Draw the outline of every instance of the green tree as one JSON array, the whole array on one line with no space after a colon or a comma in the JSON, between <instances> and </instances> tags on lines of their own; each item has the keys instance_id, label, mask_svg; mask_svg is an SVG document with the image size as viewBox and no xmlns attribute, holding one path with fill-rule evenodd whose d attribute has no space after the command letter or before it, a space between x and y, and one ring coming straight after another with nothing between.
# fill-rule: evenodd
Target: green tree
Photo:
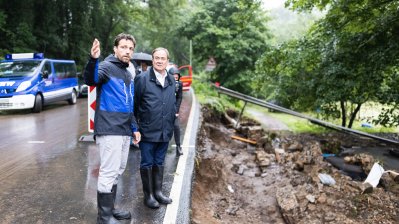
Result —
<instances>
[{"instance_id":1,"label":"green tree","mask_svg":"<svg viewBox=\"0 0 399 224\"><path fill-rule=\"evenodd\" d=\"M309 41L305 38L298 40L293 40L278 46L263 54L256 64L256 70L253 82L253 90L252 94L257 97L276 102L283 106L298 110L306 110L317 107L315 103L317 99L314 90L316 83L314 76L314 72L320 60L318 48L315 43Z\"/></svg>"},{"instance_id":2,"label":"green tree","mask_svg":"<svg viewBox=\"0 0 399 224\"><path fill-rule=\"evenodd\" d=\"M255 63L259 56L269 48L266 41L269 34L266 25L267 19L260 6L260 1L252 0L241 0L237 1L229 0L225 1L219 0L213 1L206 0L197 2L200 4L195 13L180 26L180 34L193 41L193 48L194 54L198 61L203 62L207 62L210 57L214 57L217 63L212 79L221 82L222 85L246 93L250 93L250 82Z\"/></svg>"},{"instance_id":3,"label":"green tree","mask_svg":"<svg viewBox=\"0 0 399 224\"><path fill-rule=\"evenodd\" d=\"M33 12L34 0L28 0L23 2L19 1L15 2L3 1L0 2L0 9L7 9L7 11L4 11L5 15L1 16L4 20L2 29L4 36L3 34L1 38L5 40L0 43L0 48L6 49L10 49L13 51L20 51L27 52L32 51L32 46L36 46L36 39L34 35L32 35L33 29Z\"/></svg>"},{"instance_id":4,"label":"green tree","mask_svg":"<svg viewBox=\"0 0 399 224\"><path fill-rule=\"evenodd\" d=\"M297 68L293 63L288 64L289 77L286 81L295 82L294 86L304 87L309 90L304 92L304 88L297 88L303 90L302 97L297 96L296 105L311 106L306 98L314 100L313 107L320 107L326 114L341 117L343 126L352 127L355 118L362 105L368 101L376 101L395 106L398 102L397 92L393 86L397 79L390 70L396 67L399 47L398 42L399 35L394 35L399 25L397 9L399 3L395 1L368 1L364 0L348 1L321 1L291 0L287 3L293 8L300 10L309 10L314 7L325 9L328 5L329 9L324 19L320 20L308 34L303 41L298 42L294 47L278 49L278 51L288 50L288 60L299 61L303 64ZM301 49L301 54L294 59L292 50ZM259 69L265 68L268 56L259 65ZM296 96L284 89L285 94L289 96ZM304 73L304 69L309 72Z\"/></svg>"},{"instance_id":5,"label":"green tree","mask_svg":"<svg viewBox=\"0 0 399 224\"><path fill-rule=\"evenodd\" d=\"M162 1L154 0L150 0L140 4L143 6L133 14L137 15L137 22L133 24L132 29L138 40L138 45L135 52L144 52L151 53L152 50L157 47L164 47L169 50L171 61L179 65L188 64L189 58L189 41L185 38L181 36L177 29L181 22L187 17L187 13L191 10L187 0L168 0Z\"/></svg>"}]
</instances>

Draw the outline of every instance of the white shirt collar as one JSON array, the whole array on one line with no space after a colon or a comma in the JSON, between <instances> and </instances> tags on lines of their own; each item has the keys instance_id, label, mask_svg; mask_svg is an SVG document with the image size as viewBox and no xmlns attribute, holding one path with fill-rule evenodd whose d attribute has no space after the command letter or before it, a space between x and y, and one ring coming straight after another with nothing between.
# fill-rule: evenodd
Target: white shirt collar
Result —
<instances>
[{"instance_id":1,"label":"white shirt collar","mask_svg":"<svg viewBox=\"0 0 399 224\"><path fill-rule=\"evenodd\" d=\"M167 71L165 69L165 75L163 75L154 69L154 72L157 79L160 83L162 86L163 87L164 87L165 79L167 75Z\"/></svg>"}]
</instances>

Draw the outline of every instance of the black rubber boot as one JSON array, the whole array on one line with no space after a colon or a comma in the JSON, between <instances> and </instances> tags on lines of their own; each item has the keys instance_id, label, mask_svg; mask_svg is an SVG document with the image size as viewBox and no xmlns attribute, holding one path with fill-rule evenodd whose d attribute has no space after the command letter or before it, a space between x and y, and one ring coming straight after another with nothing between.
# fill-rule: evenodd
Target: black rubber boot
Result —
<instances>
[{"instance_id":1,"label":"black rubber boot","mask_svg":"<svg viewBox=\"0 0 399 224\"><path fill-rule=\"evenodd\" d=\"M178 157L182 155L183 155L182 149L180 145L176 145L176 156Z\"/></svg>"},{"instance_id":2,"label":"black rubber boot","mask_svg":"<svg viewBox=\"0 0 399 224\"><path fill-rule=\"evenodd\" d=\"M155 198L159 203L164 204L170 204L172 201L173 200L163 195L162 191L163 175L163 166L153 166L152 168L154 187L154 194Z\"/></svg>"},{"instance_id":3,"label":"black rubber boot","mask_svg":"<svg viewBox=\"0 0 399 224\"><path fill-rule=\"evenodd\" d=\"M158 202L154 197L153 190L153 186L152 169L150 168L141 168L140 170L143 187L144 197L144 204L148 207L154 209L159 208L159 206L160 206Z\"/></svg>"},{"instance_id":4,"label":"black rubber boot","mask_svg":"<svg viewBox=\"0 0 399 224\"><path fill-rule=\"evenodd\" d=\"M116 210L114 206L112 209L113 216L117 219L119 220L130 219L131 219L131 213L129 211L125 211L117 209ZM114 203L112 204L115 205L116 195L117 189L117 185L113 185L112 190Z\"/></svg>"},{"instance_id":5,"label":"black rubber boot","mask_svg":"<svg viewBox=\"0 0 399 224\"><path fill-rule=\"evenodd\" d=\"M103 193L97 192L97 201L98 211L97 224L119 224L119 221L115 219L112 213L112 209L114 206L114 200L113 193Z\"/></svg>"}]
</instances>

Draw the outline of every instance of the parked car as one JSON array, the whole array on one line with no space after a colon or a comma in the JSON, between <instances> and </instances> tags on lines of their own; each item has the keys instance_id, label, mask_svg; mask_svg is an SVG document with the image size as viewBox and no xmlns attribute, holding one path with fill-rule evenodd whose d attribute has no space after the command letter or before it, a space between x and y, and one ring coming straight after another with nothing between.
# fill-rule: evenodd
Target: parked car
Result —
<instances>
[{"instance_id":1,"label":"parked car","mask_svg":"<svg viewBox=\"0 0 399 224\"><path fill-rule=\"evenodd\" d=\"M84 82L84 78L82 73L80 72L78 72L78 96L81 97L87 97L88 93L88 87Z\"/></svg>"}]
</instances>

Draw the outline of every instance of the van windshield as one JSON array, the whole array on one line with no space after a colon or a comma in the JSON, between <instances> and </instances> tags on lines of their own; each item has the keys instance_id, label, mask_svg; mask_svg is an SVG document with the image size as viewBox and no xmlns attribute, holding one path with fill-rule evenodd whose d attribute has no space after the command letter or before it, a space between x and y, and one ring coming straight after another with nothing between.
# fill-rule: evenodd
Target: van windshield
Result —
<instances>
[{"instance_id":1,"label":"van windshield","mask_svg":"<svg viewBox=\"0 0 399 224\"><path fill-rule=\"evenodd\" d=\"M41 61L35 61L31 60L33 61L8 61L0 62L0 78L9 77L13 77L28 76L32 75L35 70L40 66Z\"/></svg>"}]
</instances>

